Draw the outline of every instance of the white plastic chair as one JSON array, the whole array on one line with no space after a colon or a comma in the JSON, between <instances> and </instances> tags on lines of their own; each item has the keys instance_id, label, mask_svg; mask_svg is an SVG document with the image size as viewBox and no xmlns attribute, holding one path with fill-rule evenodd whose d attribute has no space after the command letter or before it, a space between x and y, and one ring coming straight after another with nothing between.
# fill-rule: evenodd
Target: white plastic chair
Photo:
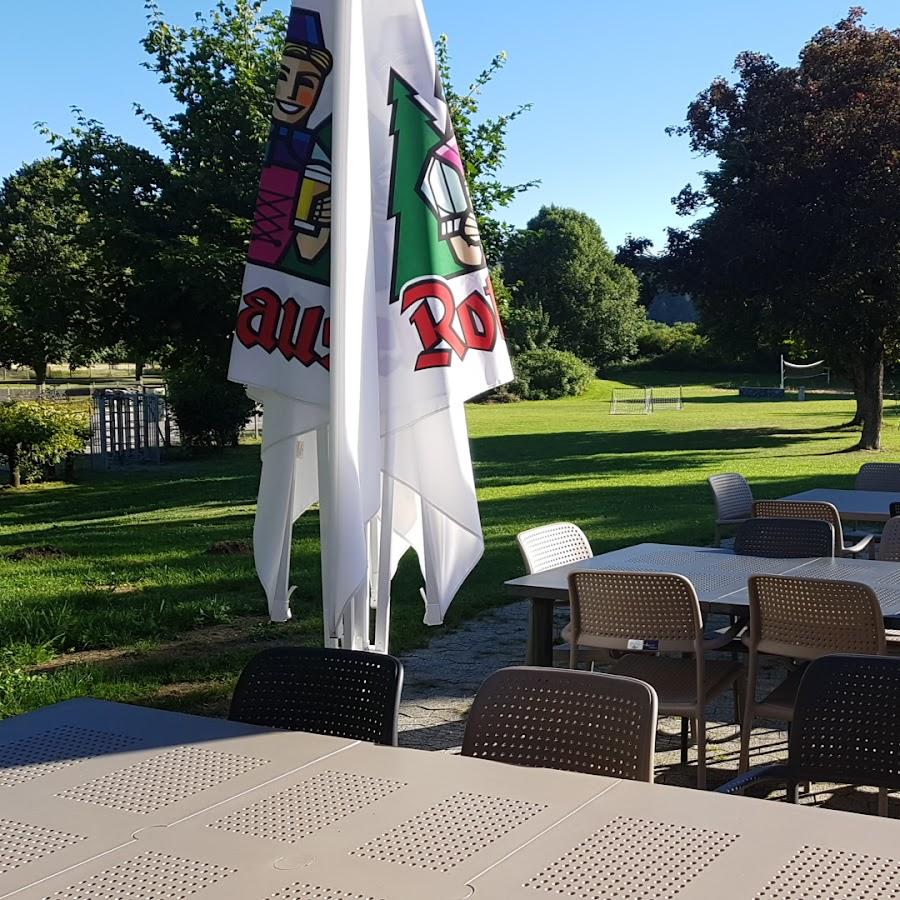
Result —
<instances>
[{"instance_id":1,"label":"white plastic chair","mask_svg":"<svg viewBox=\"0 0 900 900\"><path fill-rule=\"evenodd\" d=\"M516 538L528 574L534 574L564 565L592 558L594 554L586 535L577 525L567 522L559 522L533 528L520 533Z\"/></svg>"},{"instance_id":2,"label":"white plastic chair","mask_svg":"<svg viewBox=\"0 0 900 900\"><path fill-rule=\"evenodd\" d=\"M585 534L577 525L567 522L558 522L523 531L516 538L528 574L535 574L560 566L584 561L593 557L593 551ZM557 647L554 651L554 662L565 665L568 660L569 652L567 647ZM581 654L583 661L608 661L608 655L605 651ZM528 659L533 658L534 649L529 637ZM555 606L566 604L569 601L558 601ZM534 615L533 606L530 615ZM528 634L532 634L531 626Z\"/></svg>"}]
</instances>

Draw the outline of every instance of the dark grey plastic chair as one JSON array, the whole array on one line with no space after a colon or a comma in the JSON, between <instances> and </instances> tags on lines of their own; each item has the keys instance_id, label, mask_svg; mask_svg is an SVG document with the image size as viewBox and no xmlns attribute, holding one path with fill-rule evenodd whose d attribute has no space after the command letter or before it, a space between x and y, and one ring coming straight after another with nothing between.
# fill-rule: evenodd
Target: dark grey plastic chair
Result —
<instances>
[{"instance_id":1,"label":"dark grey plastic chair","mask_svg":"<svg viewBox=\"0 0 900 900\"><path fill-rule=\"evenodd\" d=\"M297 647L268 649L251 659L242 672L232 698L229 719L255 725L309 732L380 744L396 745L398 712L403 679L403 667L399 660L391 656L361 651Z\"/></svg>"},{"instance_id":2,"label":"dark grey plastic chair","mask_svg":"<svg viewBox=\"0 0 900 900\"><path fill-rule=\"evenodd\" d=\"M754 785L786 783L789 802L797 803L799 783L812 781L879 787L879 815L887 815L887 791L900 788L900 658L849 654L824 656L809 663L799 684L786 764L770 765L749 771L717 789L720 793L741 794Z\"/></svg>"}]
</instances>

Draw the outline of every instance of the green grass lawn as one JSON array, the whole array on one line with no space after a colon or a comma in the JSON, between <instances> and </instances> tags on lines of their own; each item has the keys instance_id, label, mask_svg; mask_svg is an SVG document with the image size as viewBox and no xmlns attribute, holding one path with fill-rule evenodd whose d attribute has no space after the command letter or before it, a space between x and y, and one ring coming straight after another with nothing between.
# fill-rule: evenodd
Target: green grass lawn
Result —
<instances>
[{"instance_id":1,"label":"green grass lawn","mask_svg":"<svg viewBox=\"0 0 900 900\"><path fill-rule=\"evenodd\" d=\"M216 541L250 541L259 468L259 447L245 446L215 458L195 461L174 459L161 466L107 474L83 473L79 484L47 484L0 492L0 715L9 715L53 701L83 694L203 712L222 713L240 665L261 647L279 641L320 642L318 523L315 513L305 515L295 530L293 624L275 627L264 622L265 603L249 555L212 555L208 550ZM855 432L836 430L850 416L852 402L839 397L768 403L738 400L734 390L702 384L703 376L629 371L630 384L685 384L686 409L652 414L609 416L609 393L618 382L597 381L585 397L549 402L469 407L469 419L487 553L451 608L448 625L505 601L501 582L522 572L514 537L523 528L558 519L574 520L586 530L597 552L644 541L703 544L712 540L712 509L705 478L716 471L739 471L749 478L758 497L776 497L817 486L851 487L856 469L872 455L842 452L855 442ZM426 643L415 559L406 558L395 582L393 649L399 651ZM885 459L898 458L900 435L892 408L885 427ZM11 552L48 545L63 551L64 557L13 560ZM745 379L706 376L708 382L733 385Z\"/></svg>"}]
</instances>

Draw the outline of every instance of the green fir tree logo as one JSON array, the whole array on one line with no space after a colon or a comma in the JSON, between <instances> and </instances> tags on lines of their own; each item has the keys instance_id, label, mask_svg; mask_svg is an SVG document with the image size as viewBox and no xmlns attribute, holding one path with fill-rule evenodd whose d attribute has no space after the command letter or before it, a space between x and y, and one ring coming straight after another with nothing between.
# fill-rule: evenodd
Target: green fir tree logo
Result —
<instances>
[{"instance_id":1,"label":"green fir tree logo","mask_svg":"<svg viewBox=\"0 0 900 900\"><path fill-rule=\"evenodd\" d=\"M389 217L395 220L394 260L391 291L391 302L398 300L405 285L414 280L431 276L449 278L481 267L460 262L442 231L442 219L433 194L428 193L429 185L435 181L446 183L434 154L453 140L452 132L448 135L437 128L435 116L420 102L417 91L396 72L392 70L389 91L389 104L392 108L391 129L394 144L389 201ZM445 186L442 196L449 197L450 217L457 206L462 212L456 212L456 222L465 221L466 210L473 217L464 180Z\"/></svg>"}]
</instances>

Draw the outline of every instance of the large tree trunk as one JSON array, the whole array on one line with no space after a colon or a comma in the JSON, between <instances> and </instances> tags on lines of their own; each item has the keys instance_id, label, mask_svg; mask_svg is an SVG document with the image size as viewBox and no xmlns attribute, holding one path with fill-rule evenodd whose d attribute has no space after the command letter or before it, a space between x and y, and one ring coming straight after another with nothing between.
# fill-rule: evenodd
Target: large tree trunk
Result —
<instances>
[{"instance_id":1,"label":"large tree trunk","mask_svg":"<svg viewBox=\"0 0 900 900\"><path fill-rule=\"evenodd\" d=\"M856 449L863 450L880 450L883 418L883 392L884 360L883 353L880 349L860 359L858 363L858 373L857 391L858 411L862 413L862 434Z\"/></svg>"},{"instance_id":2,"label":"large tree trunk","mask_svg":"<svg viewBox=\"0 0 900 900\"><path fill-rule=\"evenodd\" d=\"M861 388L854 386L854 398L856 403L856 407L854 415L852 419L848 424L849 427L862 427L865 418L864 413L865 404L864 401L864 396Z\"/></svg>"},{"instance_id":3,"label":"large tree trunk","mask_svg":"<svg viewBox=\"0 0 900 900\"><path fill-rule=\"evenodd\" d=\"M142 384L145 365L145 360L140 359L135 362L135 379L138 384Z\"/></svg>"},{"instance_id":4,"label":"large tree trunk","mask_svg":"<svg viewBox=\"0 0 900 900\"><path fill-rule=\"evenodd\" d=\"M48 367L48 362L45 360L36 360L31 363L35 373L35 379L37 384L38 392L42 395L46 386Z\"/></svg>"},{"instance_id":5,"label":"large tree trunk","mask_svg":"<svg viewBox=\"0 0 900 900\"><path fill-rule=\"evenodd\" d=\"M19 447L15 446L9 452L8 460L10 471L10 486L18 489L21 485L21 477L19 451Z\"/></svg>"}]
</instances>

